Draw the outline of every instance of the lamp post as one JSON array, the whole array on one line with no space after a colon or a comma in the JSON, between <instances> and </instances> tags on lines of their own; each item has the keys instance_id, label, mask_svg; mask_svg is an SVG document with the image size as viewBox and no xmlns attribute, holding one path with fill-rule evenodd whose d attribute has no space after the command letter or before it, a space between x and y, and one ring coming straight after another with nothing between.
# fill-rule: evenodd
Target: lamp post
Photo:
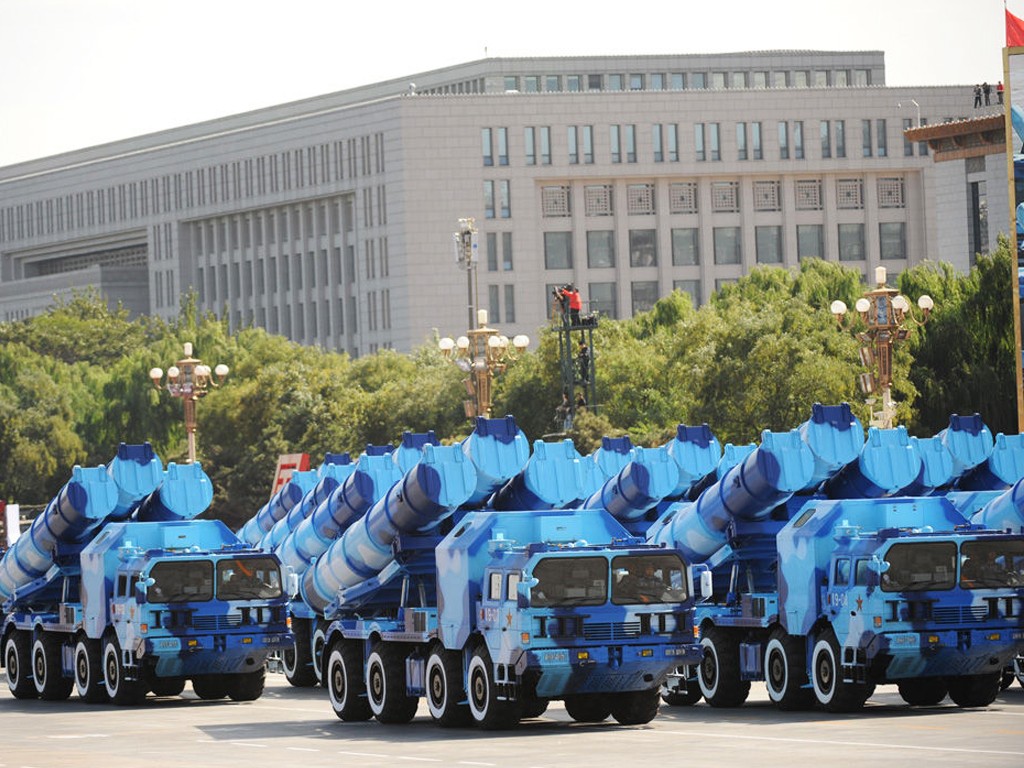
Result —
<instances>
[{"instance_id":1,"label":"lamp post","mask_svg":"<svg viewBox=\"0 0 1024 768\"><path fill-rule=\"evenodd\" d=\"M475 225L475 218L459 218L459 231L452 234L456 261L460 268L467 272L467 288L468 324L472 329L474 322L474 315L478 302L478 286L476 282L476 269L478 262L478 235Z\"/></svg>"},{"instance_id":2,"label":"lamp post","mask_svg":"<svg viewBox=\"0 0 1024 768\"><path fill-rule=\"evenodd\" d=\"M504 372L508 364L527 348L530 339L525 335L516 335L511 340L496 329L488 326L487 310L480 308L477 312L477 327L468 330L466 334L455 339L448 337L441 338L438 343L442 354L467 374L466 387L471 399L464 402L466 416L470 418L477 416L490 417L492 383L495 375Z\"/></svg>"},{"instance_id":3,"label":"lamp post","mask_svg":"<svg viewBox=\"0 0 1024 768\"><path fill-rule=\"evenodd\" d=\"M868 328L856 335L862 344L860 355L861 362L869 371L858 376L859 386L865 395L872 395L877 389L881 391L882 411L872 411L871 426L883 428L893 428L895 421L895 405L891 397L892 371L892 351L895 344L903 341L908 337L907 320L922 326L927 321L934 306L932 298L926 294L920 296L916 304L924 317L921 321L913 317L909 301L894 288L886 286L886 268L880 266L875 269L876 287L857 300L854 307ZM842 300L834 300L829 308L841 328L848 308ZM870 405L874 403L874 399L870 398L865 401Z\"/></svg>"},{"instance_id":4,"label":"lamp post","mask_svg":"<svg viewBox=\"0 0 1024 768\"><path fill-rule=\"evenodd\" d=\"M196 401L205 396L211 387L218 387L230 373L227 365L219 364L212 370L200 360L192 357L193 350L191 342L185 342L184 347L184 356L167 370L166 384L163 383L164 371L158 367L152 368L148 374L156 390L166 390L170 395L181 399L184 407L184 419L188 443L188 463L194 463L196 459Z\"/></svg>"}]
</instances>

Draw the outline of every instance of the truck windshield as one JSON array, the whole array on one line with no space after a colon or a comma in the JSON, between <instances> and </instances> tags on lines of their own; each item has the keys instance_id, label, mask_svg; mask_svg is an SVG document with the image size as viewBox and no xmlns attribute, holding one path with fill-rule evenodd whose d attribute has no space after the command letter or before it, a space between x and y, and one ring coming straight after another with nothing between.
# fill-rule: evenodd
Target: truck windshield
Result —
<instances>
[{"instance_id":1,"label":"truck windshield","mask_svg":"<svg viewBox=\"0 0 1024 768\"><path fill-rule=\"evenodd\" d=\"M681 559L673 554L619 556L612 559L613 582L612 591L612 603L617 604L656 603L677 603L687 600L687 581L685 567Z\"/></svg>"},{"instance_id":2,"label":"truck windshield","mask_svg":"<svg viewBox=\"0 0 1024 768\"><path fill-rule=\"evenodd\" d=\"M213 564L207 560L175 560L157 562L150 571L149 576L155 582L147 588L147 600L152 603L198 602L211 600L213 596Z\"/></svg>"},{"instance_id":3,"label":"truck windshield","mask_svg":"<svg viewBox=\"0 0 1024 768\"><path fill-rule=\"evenodd\" d=\"M535 607L546 607L592 605L602 605L607 601L608 587L608 561L602 557L548 557L539 561L533 569L533 576L538 582L531 590L531 605Z\"/></svg>"},{"instance_id":4,"label":"truck windshield","mask_svg":"<svg viewBox=\"0 0 1024 768\"><path fill-rule=\"evenodd\" d=\"M243 600L276 598L282 594L280 567L274 557L252 557L227 559L217 562L217 597L222 600Z\"/></svg>"},{"instance_id":5,"label":"truck windshield","mask_svg":"<svg viewBox=\"0 0 1024 768\"><path fill-rule=\"evenodd\" d=\"M1014 587L1024 584L1024 541L1018 540L989 541L978 540L964 543L961 548L960 584L965 589Z\"/></svg>"},{"instance_id":6,"label":"truck windshield","mask_svg":"<svg viewBox=\"0 0 1024 768\"><path fill-rule=\"evenodd\" d=\"M956 555L956 544L951 541L939 542L899 543L892 546L884 556L884 560L888 562L889 568L881 575L881 589L886 592L898 592L952 589L955 585Z\"/></svg>"}]
</instances>

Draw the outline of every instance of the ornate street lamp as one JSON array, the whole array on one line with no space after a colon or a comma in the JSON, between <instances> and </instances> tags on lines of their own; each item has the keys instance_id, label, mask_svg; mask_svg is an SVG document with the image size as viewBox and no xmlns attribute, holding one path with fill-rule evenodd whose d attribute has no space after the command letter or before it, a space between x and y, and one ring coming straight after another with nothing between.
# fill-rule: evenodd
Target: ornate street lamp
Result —
<instances>
[{"instance_id":1,"label":"ornate street lamp","mask_svg":"<svg viewBox=\"0 0 1024 768\"><path fill-rule=\"evenodd\" d=\"M159 367L152 368L148 374L156 390L166 390L170 395L181 399L184 407L184 419L188 442L188 462L193 463L196 459L196 446L195 435L197 426L195 405L197 400L205 396L211 387L216 387L223 383L229 372L228 366L220 363L212 370L200 360L192 357L193 346L187 341L184 345L184 356L167 370L166 384L162 384L165 372Z\"/></svg>"},{"instance_id":2,"label":"ornate street lamp","mask_svg":"<svg viewBox=\"0 0 1024 768\"><path fill-rule=\"evenodd\" d=\"M892 352L894 344L904 341L909 334L907 321L922 325L927 322L935 302L926 293L920 296L916 304L922 315L920 321L913 316L910 303L897 289L886 286L886 268L881 266L875 269L876 289L867 292L856 301L855 309L868 328L856 335L862 344L860 355L861 362L869 370L858 377L859 386L865 395L872 395L877 389L881 391L882 411L872 411L871 427L893 428L895 419L895 405L891 398L892 370ZM848 308L842 300L835 300L829 308L841 328ZM872 397L865 402L872 405L875 401Z\"/></svg>"},{"instance_id":3,"label":"ornate street lamp","mask_svg":"<svg viewBox=\"0 0 1024 768\"><path fill-rule=\"evenodd\" d=\"M442 354L469 375L465 381L467 392L472 399L464 401L466 416L470 418L477 416L489 417L491 409L491 390L494 376L504 372L508 364L526 349L529 344L529 338L522 334L514 336L511 340L496 329L487 326L487 310L481 308L477 313L477 327L467 331L466 335L453 339L449 337L441 338L438 343Z\"/></svg>"}]
</instances>

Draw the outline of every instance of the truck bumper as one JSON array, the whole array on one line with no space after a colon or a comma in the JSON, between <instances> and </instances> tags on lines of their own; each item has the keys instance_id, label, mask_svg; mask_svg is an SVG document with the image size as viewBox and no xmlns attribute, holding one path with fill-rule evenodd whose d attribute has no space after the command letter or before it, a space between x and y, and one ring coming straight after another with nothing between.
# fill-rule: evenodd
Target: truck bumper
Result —
<instances>
[{"instance_id":1,"label":"truck bumper","mask_svg":"<svg viewBox=\"0 0 1024 768\"><path fill-rule=\"evenodd\" d=\"M997 672L1009 665L1016 654L1021 639L1014 639L1015 630L998 630L954 630L934 632L908 632L877 635L869 648L869 663L874 669L873 677L883 676L886 681L929 676L954 676L975 675Z\"/></svg>"},{"instance_id":2,"label":"truck bumper","mask_svg":"<svg viewBox=\"0 0 1024 768\"><path fill-rule=\"evenodd\" d=\"M273 634L221 635L203 635L184 637L150 637L143 640L144 652L139 660L143 665L152 664L159 676L189 676L203 674L249 672L265 663L272 653L292 647L293 636L285 631Z\"/></svg>"}]
</instances>

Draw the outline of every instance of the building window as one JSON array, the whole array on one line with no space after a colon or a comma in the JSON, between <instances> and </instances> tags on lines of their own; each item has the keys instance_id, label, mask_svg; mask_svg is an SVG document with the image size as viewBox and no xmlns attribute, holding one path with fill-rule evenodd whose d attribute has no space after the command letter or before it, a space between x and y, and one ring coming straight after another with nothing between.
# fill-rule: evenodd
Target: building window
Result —
<instances>
[{"instance_id":1,"label":"building window","mask_svg":"<svg viewBox=\"0 0 1024 768\"><path fill-rule=\"evenodd\" d=\"M491 128L483 128L481 132L482 144L483 166L494 166L493 147L493 132Z\"/></svg>"},{"instance_id":2,"label":"building window","mask_svg":"<svg viewBox=\"0 0 1024 768\"><path fill-rule=\"evenodd\" d=\"M778 131L779 153L780 159L789 159L790 155L789 144L789 134L788 123L781 121L778 124Z\"/></svg>"},{"instance_id":3,"label":"building window","mask_svg":"<svg viewBox=\"0 0 1024 768\"><path fill-rule=\"evenodd\" d=\"M864 224L838 224L839 254L840 261L861 261L865 258Z\"/></svg>"},{"instance_id":4,"label":"building window","mask_svg":"<svg viewBox=\"0 0 1024 768\"><path fill-rule=\"evenodd\" d=\"M500 214L501 218L511 218L510 201L510 180L501 180L498 185L499 189Z\"/></svg>"},{"instance_id":5,"label":"building window","mask_svg":"<svg viewBox=\"0 0 1024 768\"><path fill-rule=\"evenodd\" d=\"M862 179L838 179L836 183L837 187L837 207L840 209L863 209L864 205L863 198L863 183Z\"/></svg>"},{"instance_id":6,"label":"building window","mask_svg":"<svg viewBox=\"0 0 1024 768\"><path fill-rule=\"evenodd\" d=\"M799 259L814 257L825 259L824 246L824 225L816 224L811 225L797 225L797 254Z\"/></svg>"},{"instance_id":7,"label":"building window","mask_svg":"<svg viewBox=\"0 0 1024 768\"><path fill-rule=\"evenodd\" d=\"M536 93L540 91L540 76L524 76L524 91L528 93Z\"/></svg>"},{"instance_id":8,"label":"building window","mask_svg":"<svg viewBox=\"0 0 1024 768\"><path fill-rule=\"evenodd\" d=\"M658 285L657 281L632 281L631 288L632 314L651 311L658 299Z\"/></svg>"},{"instance_id":9,"label":"building window","mask_svg":"<svg viewBox=\"0 0 1024 768\"><path fill-rule=\"evenodd\" d=\"M531 166L536 164L536 154L535 131L535 127L526 127L524 130L524 152L526 165Z\"/></svg>"},{"instance_id":10,"label":"building window","mask_svg":"<svg viewBox=\"0 0 1024 768\"><path fill-rule=\"evenodd\" d=\"M781 226L755 226L756 258L758 264L779 264L783 262L782 243L782 231Z\"/></svg>"},{"instance_id":11,"label":"building window","mask_svg":"<svg viewBox=\"0 0 1024 768\"><path fill-rule=\"evenodd\" d=\"M837 120L835 124L835 154L836 158L846 158L845 120Z\"/></svg>"},{"instance_id":12,"label":"building window","mask_svg":"<svg viewBox=\"0 0 1024 768\"><path fill-rule=\"evenodd\" d=\"M862 120L862 157L871 157L873 153L872 134L872 128L870 119Z\"/></svg>"},{"instance_id":13,"label":"building window","mask_svg":"<svg viewBox=\"0 0 1024 768\"><path fill-rule=\"evenodd\" d=\"M748 160L747 135L747 127L745 122L740 122L736 124L736 134L737 156L737 160Z\"/></svg>"},{"instance_id":14,"label":"building window","mask_svg":"<svg viewBox=\"0 0 1024 768\"><path fill-rule=\"evenodd\" d=\"M698 161L705 161L706 157L704 127L704 123L696 123L694 126L694 136L695 158Z\"/></svg>"},{"instance_id":15,"label":"building window","mask_svg":"<svg viewBox=\"0 0 1024 768\"><path fill-rule=\"evenodd\" d=\"M644 74L632 73L629 78L630 86L630 90L644 90Z\"/></svg>"},{"instance_id":16,"label":"building window","mask_svg":"<svg viewBox=\"0 0 1024 768\"><path fill-rule=\"evenodd\" d=\"M594 158L593 126L582 126L583 152L583 164L594 164Z\"/></svg>"},{"instance_id":17,"label":"building window","mask_svg":"<svg viewBox=\"0 0 1024 768\"><path fill-rule=\"evenodd\" d=\"M700 305L701 299L701 284L700 280L673 280L673 290L680 291L681 293L688 294L691 299L692 306L696 307Z\"/></svg>"},{"instance_id":18,"label":"building window","mask_svg":"<svg viewBox=\"0 0 1024 768\"><path fill-rule=\"evenodd\" d=\"M971 209L970 236L972 247L972 254L985 253L989 252L989 244L987 214L987 190L986 181L970 182Z\"/></svg>"},{"instance_id":19,"label":"building window","mask_svg":"<svg viewBox=\"0 0 1024 768\"><path fill-rule=\"evenodd\" d=\"M665 73L652 73L650 76L650 90L664 90L666 86L665 83Z\"/></svg>"},{"instance_id":20,"label":"building window","mask_svg":"<svg viewBox=\"0 0 1024 768\"><path fill-rule=\"evenodd\" d=\"M652 229L629 230L630 266L636 267L657 266L657 245L656 230Z\"/></svg>"},{"instance_id":21,"label":"building window","mask_svg":"<svg viewBox=\"0 0 1024 768\"><path fill-rule=\"evenodd\" d=\"M500 317L500 286L494 285L488 285L488 315L496 322Z\"/></svg>"},{"instance_id":22,"label":"building window","mask_svg":"<svg viewBox=\"0 0 1024 768\"><path fill-rule=\"evenodd\" d=\"M581 76L577 75L568 75L566 78L566 90L570 92L578 92L582 90L582 83Z\"/></svg>"},{"instance_id":23,"label":"building window","mask_svg":"<svg viewBox=\"0 0 1024 768\"><path fill-rule=\"evenodd\" d=\"M927 156L929 152L928 145L928 141L919 141L918 144L918 154L921 156ZM919 127L923 126L928 124L928 120L925 118L921 118L919 122Z\"/></svg>"},{"instance_id":24,"label":"building window","mask_svg":"<svg viewBox=\"0 0 1024 768\"><path fill-rule=\"evenodd\" d=\"M906 135L906 131L907 131L913 128L913 120L909 118L905 118L902 120L903 140L903 155L907 157L914 155L914 143Z\"/></svg>"},{"instance_id":25,"label":"building window","mask_svg":"<svg viewBox=\"0 0 1024 768\"><path fill-rule=\"evenodd\" d=\"M707 76L705 72L695 72L690 74L690 87L693 89L702 90L707 88Z\"/></svg>"},{"instance_id":26,"label":"building window","mask_svg":"<svg viewBox=\"0 0 1024 768\"><path fill-rule=\"evenodd\" d=\"M697 182L678 182L669 184L669 198L670 212L674 214L690 214L697 213L698 209Z\"/></svg>"},{"instance_id":27,"label":"building window","mask_svg":"<svg viewBox=\"0 0 1024 768\"><path fill-rule=\"evenodd\" d=\"M571 269L573 265L572 250L572 232L544 232L545 269Z\"/></svg>"},{"instance_id":28,"label":"building window","mask_svg":"<svg viewBox=\"0 0 1024 768\"><path fill-rule=\"evenodd\" d=\"M821 156L824 159L831 158L831 140L830 121L824 120L819 122L820 128Z\"/></svg>"},{"instance_id":29,"label":"building window","mask_svg":"<svg viewBox=\"0 0 1024 768\"><path fill-rule=\"evenodd\" d=\"M719 265L740 264L742 259L740 227L717 227L713 229L714 253L714 262Z\"/></svg>"},{"instance_id":30,"label":"building window","mask_svg":"<svg viewBox=\"0 0 1024 768\"><path fill-rule=\"evenodd\" d=\"M549 92L559 92L562 90L561 81L561 76L555 75L545 76L545 90Z\"/></svg>"},{"instance_id":31,"label":"building window","mask_svg":"<svg viewBox=\"0 0 1024 768\"><path fill-rule=\"evenodd\" d=\"M794 121L793 126L793 142L794 158L799 160L805 158L804 147L804 134L803 129L804 125L803 121Z\"/></svg>"},{"instance_id":32,"label":"building window","mask_svg":"<svg viewBox=\"0 0 1024 768\"><path fill-rule=\"evenodd\" d=\"M881 260L897 260L906 258L905 223L901 222L883 222L879 224L880 256Z\"/></svg>"},{"instance_id":33,"label":"building window","mask_svg":"<svg viewBox=\"0 0 1024 768\"><path fill-rule=\"evenodd\" d=\"M637 163L636 133L636 125L629 124L623 127L626 159L626 163Z\"/></svg>"},{"instance_id":34,"label":"building window","mask_svg":"<svg viewBox=\"0 0 1024 768\"><path fill-rule=\"evenodd\" d=\"M624 75L620 74L608 74L608 91L620 91L624 90Z\"/></svg>"},{"instance_id":35,"label":"building window","mask_svg":"<svg viewBox=\"0 0 1024 768\"><path fill-rule=\"evenodd\" d=\"M651 215L655 214L655 190L653 184L631 184L627 186L627 213L630 215Z\"/></svg>"},{"instance_id":36,"label":"building window","mask_svg":"<svg viewBox=\"0 0 1024 768\"><path fill-rule=\"evenodd\" d=\"M684 90L686 87L686 78L685 73L670 73L670 90Z\"/></svg>"},{"instance_id":37,"label":"building window","mask_svg":"<svg viewBox=\"0 0 1024 768\"><path fill-rule=\"evenodd\" d=\"M616 282L593 282L588 284L589 310L611 319L618 319L616 287Z\"/></svg>"},{"instance_id":38,"label":"building window","mask_svg":"<svg viewBox=\"0 0 1024 768\"><path fill-rule=\"evenodd\" d=\"M805 88L809 87L809 73L804 70L797 70L793 72L793 87L800 88Z\"/></svg>"},{"instance_id":39,"label":"building window","mask_svg":"<svg viewBox=\"0 0 1024 768\"><path fill-rule=\"evenodd\" d=\"M903 177L882 177L877 180L877 188L878 204L879 208L905 208L904 181Z\"/></svg>"},{"instance_id":40,"label":"building window","mask_svg":"<svg viewBox=\"0 0 1024 768\"><path fill-rule=\"evenodd\" d=\"M787 71L776 71L772 73L772 88L785 88L788 86L787 77Z\"/></svg>"},{"instance_id":41,"label":"building window","mask_svg":"<svg viewBox=\"0 0 1024 768\"><path fill-rule=\"evenodd\" d=\"M653 161L659 163L664 161L663 142L663 125L655 123L652 127L652 137Z\"/></svg>"},{"instance_id":42,"label":"building window","mask_svg":"<svg viewBox=\"0 0 1024 768\"><path fill-rule=\"evenodd\" d=\"M621 146L621 126L614 124L610 126L610 150L612 163L622 163Z\"/></svg>"},{"instance_id":43,"label":"building window","mask_svg":"<svg viewBox=\"0 0 1024 768\"><path fill-rule=\"evenodd\" d=\"M504 285L505 311L504 322L509 323L513 323L516 321L515 314L515 289L513 285Z\"/></svg>"},{"instance_id":44,"label":"building window","mask_svg":"<svg viewBox=\"0 0 1024 768\"><path fill-rule=\"evenodd\" d=\"M571 217L571 186L546 186L541 188L542 196L542 216L546 218L561 217Z\"/></svg>"},{"instance_id":45,"label":"building window","mask_svg":"<svg viewBox=\"0 0 1024 768\"><path fill-rule=\"evenodd\" d=\"M493 180L485 180L483 183L484 209L485 213L485 218L490 219L495 218L495 185Z\"/></svg>"},{"instance_id":46,"label":"building window","mask_svg":"<svg viewBox=\"0 0 1024 768\"><path fill-rule=\"evenodd\" d=\"M518 91L519 87L518 76L504 76L504 90L509 91Z\"/></svg>"},{"instance_id":47,"label":"building window","mask_svg":"<svg viewBox=\"0 0 1024 768\"><path fill-rule=\"evenodd\" d=\"M847 87L849 84L849 70L837 70L833 72L833 86L838 87Z\"/></svg>"},{"instance_id":48,"label":"building window","mask_svg":"<svg viewBox=\"0 0 1024 768\"><path fill-rule=\"evenodd\" d=\"M587 232L587 260L589 268L609 268L615 266L615 236L613 230L596 230Z\"/></svg>"},{"instance_id":49,"label":"building window","mask_svg":"<svg viewBox=\"0 0 1024 768\"><path fill-rule=\"evenodd\" d=\"M501 127L497 129L497 137L498 165L505 166L509 165L508 150L508 128Z\"/></svg>"},{"instance_id":50,"label":"building window","mask_svg":"<svg viewBox=\"0 0 1024 768\"><path fill-rule=\"evenodd\" d=\"M721 161L720 142L720 127L719 123L707 123L708 133L708 139L711 161Z\"/></svg>"},{"instance_id":51,"label":"building window","mask_svg":"<svg viewBox=\"0 0 1024 768\"><path fill-rule=\"evenodd\" d=\"M502 255L503 259L502 264L503 271L513 271L513 265L512 232L502 232Z\"/></svg>"},{"instance_id":52,"label":"building window","mask_svg":"<svg viewBox=\"0 0 1024 768\"><path fill-rule=\"evenodd\" d=\"M578 126L568 126L567 131L567 138L568 160L569 164L578 164L579 160L578 139L577 134Z\"/></svg>"},{"instance_id":53,"label":"building window","mask_svg":"<svg viewBox=\"0 0 1024 768\"><path fill-rule=\"evenodd\" d=\"M754 209L757 211L777 211L781 210L781 183L777 180L755 180L753 183Z\"/></svg>"},{"instance_id":54,"label":"building window","mask_svg":"<svg viewBox=\"0 0 1024 768\"><path fill-rule=\"evenodd\" d=\"M613 187L610 185L589 185L584 188L585 212L587 216L609 216L613 215Z\"/></svg>"},{"instance_id":55,"label":"building window","mask_svg":"<svg viewBox=\"0 0 1024 768\"><path fill-rule=\"evenodd\" d=\"M760 122L753 122L750 124L751 132L751 138L752 160L762 160L763 158L762 126Z\"/></svg>"},{"instance_id":56,"label":"building window","mask_svg":"<svg viewBox=\"0 0 1024 768\"><path fill-rule=\"evenodd\" d=\"M877 157L887 157L887 121L884 119L876 119L876 135Z\"/></svg>"},{"instance_id":57,"label":"building window","mask_svg":"<svg viewBox=\"0 0 1024 768\"><path fill-rule=\"evenodd\" d=\"M800 179L795 182L794 190L795 192L795 206L796 210L821 210L823 206L822 199L822 183L820 179Z\"/></svg>"},{"instance_id":58,"label":"building window","mask_svg":"<svg viewBox=\"0 0 1024 768\"><path fill-rule=\"evenodd\" d=\"M540 134L540 161L542 165L550 165L552 162L551 147L551 130L549 126L543 126L539 128Z\"/></svg>"},{"instance_id":59,"label":"building window","mask_svg":"<svg viewBox=\"0 0 1024 768\"><path fill-rule=\"evenodd\" d=\"M489 272L494 272L498 271L498 260L497 233L486 233L485 241L487 268Z\"/></svg>"},{"instance_id":60,"label":"building window","mask_svg":"<svg viewBox=\"0 0 1024 768\"><path fill-rule=\"evenodd\" d=\"M587 76L588 90L591 91L600 91L603 87L603 77L599 74L591 74Z\"/></svg>"},{"instance_id":61,"label":"building window","mask_svg":"<svg viewBox=\"0 0 1024 768\"><path fill-rule=\"evenodd\" d=\"M698 236L699 230L695 228L675 228L671 230L672 254L672 266L693 266L699 264L699 241Z\"/></svg>"},{"instance_id":62,"label":"building window","mask_svg":"<svg viewBox=\"0 0 1024 768\"><path fill-rule=\"evenodd\" d=\"M739 199L739 182L724 182L720 181L711 183L711 194L712 210L715 212L737 212L740 210Z\"/></svg>"},{"instance_id":63,"label":"building window","mask_svg":"<svg viewBox=\"0 0 1024 768\"><path fill-rule=\"evenodd\" d=\"M679 150L678 127L675 123L665 124L665 131L667 159L670 162L679 162Z\"/></svg>"},{"instance_id":64,"label":"building window","mask_svg":"<svg viewBox=\"0 0 1024 768\"><path fill-rule=\"evenodd\" d=\"M742 89L747 88L747 73L742 71L738 72L730 72L730 88L737 89Z\"/></svg>"},{"instance_id":65,"label":"building window","mask_svg":"<svg viewBox=\"0 0 1024 768\"><path fill-rule=\"evenodd\" d=\"M815 70L812 76L812 80L814 87L828 87L828 70Z\"/></svg>"},{"instance_id":66,"label":"building window","mask_svg":"<svg viewBox=\"0 0 1024 768\"><path fill-rule=\"evenodd\" d=\"M715 71L711 73L711 88L718 90L725 89L726 85L726 77L727 73L723 71Z\"/></svg>"}]
</instances>

